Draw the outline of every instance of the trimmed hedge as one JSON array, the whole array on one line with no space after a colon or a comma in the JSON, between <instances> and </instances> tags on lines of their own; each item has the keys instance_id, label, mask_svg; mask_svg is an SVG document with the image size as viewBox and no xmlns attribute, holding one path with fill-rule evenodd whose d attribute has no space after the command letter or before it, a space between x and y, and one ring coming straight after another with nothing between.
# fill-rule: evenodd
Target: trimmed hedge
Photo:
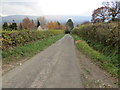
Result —
<instances>
[{"instance_id":1,"label":"trimmed hedge","mask_svg":"<svg viewBox=\"0 0 120 90\"><path fill-rule=\"evenodd\" d=\"M80 27L76 28L73 30L72 29L72 34L79 35L77 36L81 37L89 43L87 44L92 43L97 43L97 44L102 46L98 47L96 45L96 49L101 51L104 52L104 53L109 51L110 50L111 52L109 54L111 53L115 55L119 53L118 50L119 46L118 44L120 41L120 22L116 23L101 23L93 24L81 25ZM108 48L105 48L106 47Z\"/></svg>"},{"instance_id":2,"label":"trimmed hedge","mask_svg":"<svg viewBox=\"0 0 120 90\"><path fill-rule=\"evenodd\" d=\"M75 35L79 36L83 41L84 39L86 44L86 41L88 45L90 45L87 47L85 47L84 44L82 46L79 42L78 46L80 50L84 50L84 52L88 54L85 54L91 57L91 58L100 61L98 62L102 62L99 64L103 66L101 67L105 69L108 71L114 76L119 76L120 74L119 66L120 60L119 61L120 57L120 22L116 22L118 23L103 23L89 24L85 24L78 27L72 30L72 34ZM87 48L90 46L90 47L96 51L91 52L93 51L91 51ZM100 56L98 58L98 55L92 52L94 52L98 52Z\"/></svg>"},{"instance_id":3,"label":"trimmed hedge","mask_svg":"<svg viewBox=\"0 0 120 90\"><path fill-rule=\"evenodd\" d=\"M1 37L2 43L2 48L1 46L2 50L7 50L7 49L16 47L20 45L24 45L24 44L38 40L42 40L46 38L54 36L60 34L64 33L64 31L60 30L54 30L40 31L30 31L26 30L28 31L2 31L2 39Z\"/></svg>"},{"instance_id":4,"label":"trimmed hedge","mask_svg":"<svg viewBox=\"0 0 120 90\"><path fill-rule=\"evenodd\" d=\"M113 58L105 55L95 50L88 45L88 43L81 38L76 35L72 35L75 41L81 40L80 41L79 43L76 43L77 48L81 51L87 56L93 60L95 61L93 62L97 62L95 63L103 69L107 71L113 76L117 77L118 76L119 66L118 68L119 62L117 58Z\"/></svg>"}]
</instances>

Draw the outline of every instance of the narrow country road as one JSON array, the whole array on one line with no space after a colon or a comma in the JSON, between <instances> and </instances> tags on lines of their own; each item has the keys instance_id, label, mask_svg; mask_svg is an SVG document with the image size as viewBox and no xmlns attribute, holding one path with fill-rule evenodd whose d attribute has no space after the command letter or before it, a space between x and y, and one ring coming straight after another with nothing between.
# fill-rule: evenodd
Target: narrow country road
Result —
<instances>
[{"instance_id":1,"label":"narrow country road","mask_svg":"<svg viewBox=\"0 0 120 90\"><path fill-rule=\"evenodd\" d=\"M20 66L17 67L7 73L3 76L3 88L80 88L84 87L82 85L80 73L80 67L78 58L76 55L75 51L75 47L73 38L69 35L65 35L64 37L51 46L47 48L47 49L36 55L26 62Z\"/></svg>"}]
</instances>

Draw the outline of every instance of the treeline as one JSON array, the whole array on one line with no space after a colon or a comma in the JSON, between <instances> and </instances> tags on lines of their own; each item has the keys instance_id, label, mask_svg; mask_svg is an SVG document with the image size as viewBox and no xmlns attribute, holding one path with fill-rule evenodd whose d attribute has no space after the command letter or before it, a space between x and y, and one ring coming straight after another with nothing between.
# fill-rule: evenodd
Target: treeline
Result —
<instances>
[{"instance_id":1,"label":"treeline","mask_svg":"<svg viewBox=\"0 0 120 90\"><path fill-rule=\"evenodd\" d=\"M40 29L45 30L43 29L48 30L52 29L59 30L66 30L67 29L72 30L74 28L74 24L72 20L70 19L65 23L67 24L62 24L58 21L49 21L49 22L44 18L46 17L41 17L37 18L37 20L36 21L32 20L31 20L27 17L23 19L21 23L16 23L14 19L12 23L10 23L4 22L3 25L3 30L13 31L14 30L40 30L38 29L42 30Z\"/></svg>"},{"instance_id":2,"label":"treeline","mask_svg":"<svg viewBox=\"0 0 120 90\"><path fill-rule=\"evenodd\" d=\"M91 24L100 23L104 23L102 24L107 23L116 22L120 22L120 1L115 1L117 0L113 1L107 2L102 2L102 6L94 10L92 14L92 18L91 21L85 21L78 25L76 26L79 27L81 25L89 24L93 23Z\"/></svg>"},{"instance_id":3,"label":"treeline","mask_svg":"<svg viewBox=\"0 0 120 90\"><path fill-rule=\"evenodd\" d=\"M14 30L12 29L17 30L17 25L13 19L13 23L8 24L7 22L4 22L3 27L2 25L3 30Z\"/></svg>"},{"instance_id":4,"label":"treeline","mask_svg":"<svg viewBox=\"0 0 120 90\"><path fill-rule=\"evenodd\" d=\"M30 18L24 18L21 23L16 23L14 19L12 23L10 23L4 22L2 28L2 30L6 30L10 31L15 30L21 30L25 29L32 30L34 29L35 25L34 21L29 19Z\"/></svg>"}]
</instances>

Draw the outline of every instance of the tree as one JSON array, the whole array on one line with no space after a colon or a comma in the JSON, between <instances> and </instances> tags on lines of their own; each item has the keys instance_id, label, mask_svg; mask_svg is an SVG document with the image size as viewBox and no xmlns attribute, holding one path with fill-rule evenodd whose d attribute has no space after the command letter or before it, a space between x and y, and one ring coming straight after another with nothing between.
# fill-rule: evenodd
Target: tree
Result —
<instances>
[{"instance_id":1,"label":"tree","mask_svg":"<svg viewBox=\"0 0 120 90\"><path fill-rule=\"evenodd\" d=\"M17 24L16 23L12 23L12 26L14 30L17 30Z\"/></svg>"},{"instance_id":2,"label":"tree","mask_svg":"<svg viewBox=\"0 0 120 90\"><path fill-rule=\"evenodd\" d=\"M66 24L68 30L72 30L74 28L74 24L72 20L70 19L69 19Z\"/></svg>"},{"instance_id":3,"label":"tree","mask_svg":"<svg viewBox=\"0 0 120 90\"><path fill-rule=\"evenodd\" d=\"M2 27L3 27L3 30L6 30L10 27L8 27L8 23L6 22L5 21Z\"/></svg>"},{"instance_id":4,"label":"tree","mask_svg":"<svg viewBox=\"0 0 120 90\"><path fill-rule=\"evenodd\" d=\"M32 20L31 21L34 25L34 20Z\"/></svg>"},{"instance_id":5,"label":"tree","mask_svg":"<svg viewBox=\"0 0 120 90\"><path fill-rule=\"evenodd\" d=\"M47 19L46 21L45 17L39 17L38 19L40 23L40 25L44 30L46 25Z\"/></svg>"},{"instance_id":6,"label":"tree","mask_svg":"<svg viewBox=\"0 0 120 90\"><path fill-rule=\"evenodd\" d=\"M118 14L117 18L120 19L120 14Z\"/></svg>"},{"instance_id":7,"label":"tree","mask_svg":"<svg viewBox=\"0 0 120 90\"><path fill-rule=\"evenodd\" d=\"M57 21L58 25L61 25L59 21Z\"/></svg>"},{"instance_id":8,"label":"tree","mask_svg":"<svg viewBox=\"0 0 120 90\"><path fill-rule=\"evenodd\" d=\"M56 22L50 21L52 22L48 22L46 26L47 29L59 29L59 26L57 22Z\"/></svg>"},{"instance_id":9,"label":"tree","mask_svg":"<svg viewBox=\"0 0 120 90\"><path fill-rule=\"evenodd\" d=\"M23 28L22 23L19 24L19 29L22 30Z\"/></svg>"},{"instance_id":10,"label":"tree","mask_svg":"<svg viewBox=\"0 0 120 90\"><path fill-rule=\"evenodd\" d=\"M29 18L24 18L22 22L23 29L28 29L29 30L33 29L35 25L34 24Z\"/></svg>"},{"instance_id":11,"label":"tree","mask_svg":"<svg viewBox=\"0 0 120 90\"><path fill-rule=\"evenodd\" d=\"M120 1L113 1L109 2L103 2L103 5L110 8L109 9L110 14L109 15L113 18L110 20L114 21L118 14L120 14Z\"/></svg>"},{"instance_id":12,"label":"tree","mask_svg":"<svg viewBox=\"0 0 120 90\"><path fill-rule=\"evenodd\" d=\"M17 25L13 19L12 28L12 29L17 30Z\"/></svg>"},{"instance_id":13,"label":"tree","mask_svg":"<svg viewBox=\"0 0 120 90\"><path fill-rule=\"evenodd\" d=\"M9 24L9 30L13 30L13 25L11 24Z\"/></svg>"},{"instance_id":14,"label":"tree","mask_svg":"<svg viewBox=\"0 0 120 90\"><path fill-rule=\"evenodd\" d=\"M41 26L40 25L40 23L38 19L37 21L37 27Z\"/></svg>"},{"instance_id":15,"label":"tree","mask_svg":"<svg viewBox=\"0 0 120 90\"><path fill-rule=\"evenodd\" d=\"M31 20L32 24L31 30L32 29L36 26L35 25L34 20Z\"/></svg>"},{"instance_id":16,"label":"tree","mask_svg":"<svg viewBox=\"0 0 120 90\"><path fill-rule=\"evenodd\" d=\"M13 22L9 24L8 28L9 27L8 29L11 30L17 30L17 24L14 19Z\"/></svg>"},{"instance_id":17,"label":"tree","mask_svg":"<svg viewBox=\"0 0 120 90\"><path fill-rule=\"evenodd\" d=\"M101 7L99 8L98 8L93 11L92 18L92 22L95 22L93 23L98 22L103 22L107 19L109 18L109 11L108 7Z\"/></svg>"},{"instance_id":18,"label":"tree","mask_svg":"<svg viewBox=\"0 0 120 90\"><path fill-rule=\"evenodd\" d=\"M97 18L96 19L91 21L94 23L99 23L103 22L101 19Z\"/></svg>"}]
</instances>

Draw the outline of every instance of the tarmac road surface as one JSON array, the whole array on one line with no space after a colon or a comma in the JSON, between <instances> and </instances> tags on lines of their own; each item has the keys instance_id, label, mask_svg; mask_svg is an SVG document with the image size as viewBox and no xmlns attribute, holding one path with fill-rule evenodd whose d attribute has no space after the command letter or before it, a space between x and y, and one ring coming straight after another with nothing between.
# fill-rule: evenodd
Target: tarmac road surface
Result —
<instances>
[{"instance_id":1,"label":"tarmac road surface","mask_svg":"<svg viewBox=\"0 0 120 90\"><path fill-rule=\"evenodd\" d=\"M65 35L65 36L54 44L49 47L43 51L39 53L33 57L29 60L24 63L20 66L19 66L8 72L3 76L3 88L82 88L82 85L80 73L79 61L76 55L75 51L75 47L73 38L68 34Z\"/></svg>"}]
</instances>

